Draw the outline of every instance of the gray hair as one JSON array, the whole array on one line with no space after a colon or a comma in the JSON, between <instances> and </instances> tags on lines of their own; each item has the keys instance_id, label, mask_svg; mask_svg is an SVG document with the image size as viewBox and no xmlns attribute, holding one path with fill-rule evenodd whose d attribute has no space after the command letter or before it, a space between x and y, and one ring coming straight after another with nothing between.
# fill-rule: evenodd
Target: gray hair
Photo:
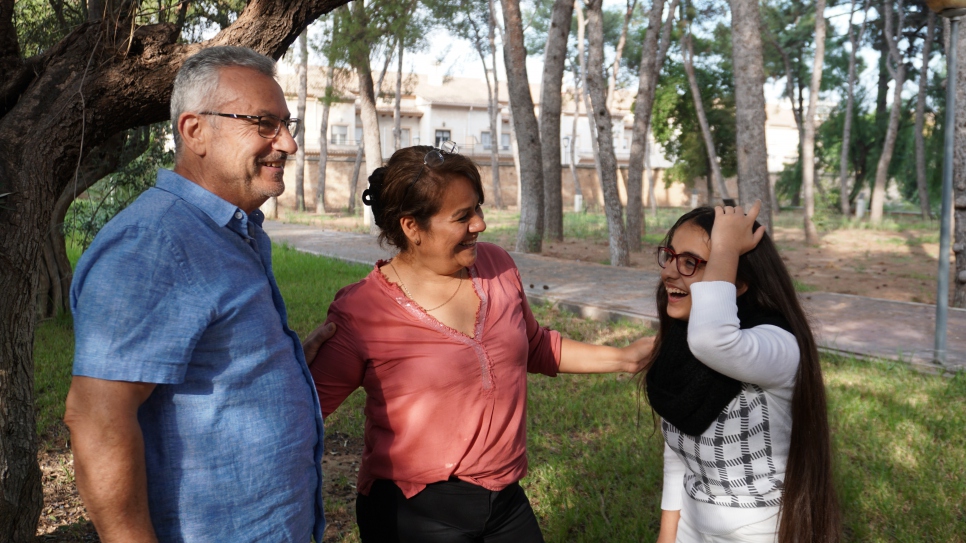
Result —
<instances>
[{"instance_id":1,"label":"gray hair","mask_svg":"<svg viewBox=\"0 0 966 543\"><path fill-rule=\"evenodd\" d=\"M220 69L234 67L248 68L274 78L276 74L275 61L246 47L228 46L217 46L204 49L187 59L177 73L174 81L170 104L170 115L175 145L176 158L180 156L182 148L182 140L177 126L180 115L185 112L201 112L216 106Z\"/></svg>"}]
</instances>

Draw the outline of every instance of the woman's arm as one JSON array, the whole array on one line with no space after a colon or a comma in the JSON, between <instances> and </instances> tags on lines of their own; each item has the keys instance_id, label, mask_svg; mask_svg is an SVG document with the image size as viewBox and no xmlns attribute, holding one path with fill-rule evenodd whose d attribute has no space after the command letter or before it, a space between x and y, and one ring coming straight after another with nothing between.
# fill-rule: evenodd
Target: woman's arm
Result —
<instances>
[{"instance_id":1,"label":"woman's arm","mask_svg":"<svg viewBox=\"0 0 966 543\"><path fill-rule=\"evenodd\" d=\"M590 373L614 373L618 372L637 373L648 357L652 349L654 337L644 337L623 348L587 344L562 337L561 356L558 372L563 373L585 374Z\"/></svg>"},{"instance_id":2,"label":"woman's arm","mask_svg":"<svg viewBox=\"0 0 966 543\"><path fill-rule=\"evenodd\" d=\"M675 543L678 524L680 517L680 510L662 510L659 536L656 543Z\"/></svg>"}]
</instances>

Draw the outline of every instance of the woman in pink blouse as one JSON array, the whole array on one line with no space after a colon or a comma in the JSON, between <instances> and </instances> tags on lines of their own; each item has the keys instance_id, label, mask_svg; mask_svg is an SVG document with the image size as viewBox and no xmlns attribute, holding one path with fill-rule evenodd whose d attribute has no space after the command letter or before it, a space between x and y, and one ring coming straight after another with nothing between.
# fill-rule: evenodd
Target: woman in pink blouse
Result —
<instances>
[{"instance_id":1,"label":"woman in pink blouse","mask_svg":"<svg viewBox=\"0 0 966 543\"><path fill-rule=\"evenodd\" d=\"M380 261L366 278L341 290L329 308L328 320L337 324L338 333L321 348L312 366L324 417L333 411L360 385L367 391L364 451L358 481L357 517L363 542L527 542L543 540L536 518L518 482L526 473L526 372L545 374L635 372L651 350L649 337L624 348L588 345L563 338L556 332L540 327L532 315L516 267L505 250L476 240L485 227L481 208L483 191L478 169L472 161L456 153L456 145L448 141L439 149L421 145L396 151L386 166L374 171L363 197L381 231L379 240L400 249L390 261Z\"/></svg>"}]
</instances>

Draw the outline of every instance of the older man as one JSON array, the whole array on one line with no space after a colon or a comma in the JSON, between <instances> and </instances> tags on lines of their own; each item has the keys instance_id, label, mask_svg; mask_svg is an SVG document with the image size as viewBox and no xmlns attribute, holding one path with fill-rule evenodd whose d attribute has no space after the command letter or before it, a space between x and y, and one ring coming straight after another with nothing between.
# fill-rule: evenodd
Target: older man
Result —
<instances>
[{"instance_id":1,"label":"older man","mask_svg":"<svg viewBox=\"0 0 966 543\"><path fill-rule=\"evenodd\" d=\"M179 71L172 91L171 116L176 135L175 171L160 170L156 185L104 227L78 264L71 293L76 339L74 370L65 419L71 431L78 488L103 542L298 542L321 541L324 524L321 491L322 418L302 344L287 324L286 310L271 269L271 243L261 227L263 216L257 207L284 190L283 169L287 155L295 152L299 120L291 118L271 59L244 48L216 46L190 57ZM319 328L303 346L310 359L331 330Z\"/></svg>"}]
</instances>

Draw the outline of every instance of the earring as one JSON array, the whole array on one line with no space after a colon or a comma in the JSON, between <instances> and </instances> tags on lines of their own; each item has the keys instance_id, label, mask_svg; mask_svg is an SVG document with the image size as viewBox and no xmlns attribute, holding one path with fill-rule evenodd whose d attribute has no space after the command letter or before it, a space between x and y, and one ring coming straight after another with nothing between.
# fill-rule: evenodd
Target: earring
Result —
<instances>
[{"instance_id":1,"label":"earring","mask_svg":"<svg viewBox=\"0 0 966 543\"><path fill-rule=\"evenodd\" d=\"M414 242L415 244L415 245L419 246L421 244L421 240L418 238L416 238Z\"/></svg>"}]
</instances>

